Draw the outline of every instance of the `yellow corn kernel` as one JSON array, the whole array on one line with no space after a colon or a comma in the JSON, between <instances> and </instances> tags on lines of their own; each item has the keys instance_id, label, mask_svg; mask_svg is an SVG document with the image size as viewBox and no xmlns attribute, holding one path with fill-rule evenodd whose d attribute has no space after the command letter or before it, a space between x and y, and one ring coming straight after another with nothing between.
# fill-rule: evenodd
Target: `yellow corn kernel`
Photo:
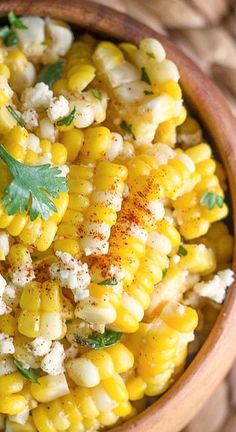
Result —
<instances>
[{"instance_id":1,"label":"yellow corn kernel","mask_svg":"<svg viewBox=\"0 0 236 432\"><path fill-rule=\"evenodd\" d=\"M108 71L112 69L116 66L117 66L124 61L124 57L121 51L114 43L105 41L101 41L97 46L94 52L93 56L93 60L97 69L99 73L103 73Z\"/></svg>"},{"instance_id":2,"label":"yellow corn kernel","mask_svg":"<svg viewBox=\"0 0 236 432\"><path fill-rule=\"evenodd\" d=\"M200 143L202 144L199 144L186 150L186 154L197 164L206 160L210 158L211 158L212 152L212 151L209 145L205 143Z\"/></svg>"},{"instance_id":3,"label":"yellow corn kernel","mask_svg":"<svg viewBox=\"0 0 236 432\"><path fill-rule=\"evenodd\" d=\"M27 58L23 52L19 50L11 50L13 51L8 51L7 55L5 58L5 62L9 69L10 69L11 75L18 74L16 73L22 72L25 70L28 61Z\"/></svg>"},{"instance_id":4,"label":"yellow corn kernel","mask_svg":"<svg viewBox=\"0 0 236 432\"><path fill-rule=\"evenodd\" d=\"M67 80L63 78L61 78L54 82L53 86L52 84L52 89L55 96L59 97L63 92L67 90Z\"/></svg>"},{"instance_id":5,"label":"yellow corn kernel","mask_svg":"<svg viewBox=\"0 0 236 432\"><path fill-rule=\"evenodd\" d=\"M37 432L31 417L29 417L29 419L23 425L12 421L8 419L6 421L6 430L13 432Z\"/></svg>"},{"instance_id":6,"label":"yellow corn kernel","mask_svg":"<svg viewBox=\"0 0 236 432\"><path fill-rule=\"evenodd\" d=\"M127 390L129 394L129 398L131 401L138 400L142 398L143 398L147 385L144 380L140 377L134 377L130 379L126 382L126 384Z\"/></svg>"},{"instance_id":7,"label":"yellow corn kernel","mask_svg":"<svg viewBox=\"0 0 236 432\"><path fill-rule=\"evenodd\" d=\"M74 240L69 238L70 239L64 238L66 239L59 239L55 240L53 244L53 248L55 252L58 251L66 252L70 254L75 257L80 255L80 250L78 241Z\"/></svg>"},{"instance_id":8,"label":"yellow corn kernel","mask_svg":"<svg viewBox=\"0 0 236 432\"><path fill-rule=\"evenodd\" d=\"M74 129L60 133L60 140L67 150L68 156L67 156L69 164L75 161L82 147L84 139L84 136L82 131L76 128L72 128Z\"/></svg>"},{"instance_id":9,"label":"yellow corn kernel","mask_svg":"<svg viewBox=\"0 0 236 432\"><path fill-rule=\"evenodd\" d=\"M53 143L51 147L52 159L52 163L56 165L63 165L66 163L67 159L67 150L65 146L63 144L59 143Z\"/></svg>"},{"instance_id":10,"label":"yellow corn kernel","mask_svg":"<svg viewBox=\"0 0 236 432\"><path fill-rule=\"evenodd\" d=\"M67 83L69 91L75 92L79 92L83 91L94 78L95 76L95 70L94 66L87 64L82 64L78 65L77 69L68 79L68 83Z\"/></svg>"},{"instance_id":11,"label":"yellow corn kernel","mask_svg":"<svg viewBox=\"0 0 236 432\"><path fill-rule=\"evenodd\" d=\"M37 401L47 403L69 393L68 385L64 374L54 376L49 376L49 375L38 378L39 383L31 383L31 394Z\"/></svg>"},{"instance_id":12,"label":"yellow corn kernel","mask_svg":"<svg viewBox=\"0 0 236 432\"><path fill-rule=\"evenodd\" d=\"M27 402L23 396L16 394L6 395L2 395L1 393L0 400L0 413L11 415L15 415L21 413L26 408L27 404Z\"/></svg>"},{"instance_id":13,"label":"yellow corn kernel","mask_svg":"<svg viewBox=\"0 0 236 432\"><path fill-rule=\"evenodd\" d=\"M37 249L37 250L42 252L47 250L50 246L52 243L57 231L57 227L56 223L50 220L46 221L43 221L41 226L42 232L42 233L39 237L35 242L34 244Z\"/></svg>"},{"instance_id":14,"label":"yellow corn kernel","mask_svg":"<svg viewBox=\"0 0 236 432\"><path fill-rule=\"evenodd\" d=\"M189 307L180 305L176 303L169 303L163 310L160 315L161 318L167 325L181 333L186 333L191 332L197 327L198 321L198 317L197 312L193 309Z\"/></svg>"},{"instance_id":15,"label":"yellow corn kernel","mask_svg":"<svg viewBox=\"0 0 236 432\"><path fill-rule=\"evenodd\" d=\"M0 385L1 393L5 395L10 395L14 393L16 393L22 390L23 388L24 380L22 376L19 372L15 372L10 374L0 376Z\"/></svg>"},{"instance_id":16,"label":"yellow corn kernel","mask_svg":"<svg viewBox=\"0 0 236 432\"><path fill-rule=\"evenodd\" d=\"M10 235L14 236L18 236L22 232L26 225L28 221L28 216L24 214L20 213L19 213L15 215L14 218L10 224L7 228L8 231Z\"/></svg>"},{"instance_id":17,"label":"yellow corn kernel","mask_svg":"<svg viewBox=\"0 0 236 432\"><path fill-rule=\"evenodd\" d=\"M210 249L207 248L203 245L189 245L185 244L184 247L188 253L186 255L181 257L179 265L183 268L193 273L198 273L204 275L210 274L215 271L216 267L216 261L214 252Z\"/></svg>"},{"instance_id":18,"label":"yellow corn kernel","mask_svg":"<svg viewBox=\"0 0 236 432\"><path fill-rule=\"evenodd\" d=\"M107 127L101 126L96 127L87 129L84 133L84 143L81 149L80 154L80 158L84 163L84 161L89 162L96 161L101 158L105 156L111 142L111 133Z\"/></svg>"},{"instance_id":19,"label":"yellow corn kernel","mask_svg":"<svg viewBox=\"0 0 236 432\"><path fill-rule=\"evenodd\" d=\"M25 149L27 145L28 139L28 134L27 130L23 127L22 127L18 125L12 128L7 135L5 135L3 140L3 144L11 155L12 156L19 161L22 162L24 161L25 153Z\"/></svg>"},{"instance_id":20,"label":"yellow corn kernel","mask_svg":"<svg viewBox=\"0 0 236 432\"><path fill-rule=\"evenodd\" d=\"M173 81L167 81L163 83L159 86L159 88L160 92L164 92L169 94L172 98L176 100L180 100L182 97L182 91L180 86L177 82Z\"/></svg>"},{"instance_id":21,"label":"yellow corn kernel","mask_svg":"<svg viewBox=\"0 0 236 432\"><path fill-rule=\"evenodd\" d=\"M0 75L4 76L7 80L10 78L10 71L7 65L3 63L1 63L0 66Z\"/></svg>"},{"instance_id":22,"label":"yellow corn kernel","mask_svg":"<svg viewBox=\"0 0 236 432\"><path fill-rule=\"evenodd\" d=\"M5 315L1 315L0 318L0 332L3 333L4 333L10 336L14 336L16 329L16 318L9 314Z\"/></svg>"}]
</instances>

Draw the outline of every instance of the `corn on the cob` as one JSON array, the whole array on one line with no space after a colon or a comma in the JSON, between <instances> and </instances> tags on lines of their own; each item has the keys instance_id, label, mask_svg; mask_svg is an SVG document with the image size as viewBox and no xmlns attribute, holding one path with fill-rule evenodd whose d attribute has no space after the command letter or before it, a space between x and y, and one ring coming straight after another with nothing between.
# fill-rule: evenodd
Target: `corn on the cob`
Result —
<instances>
[{"instance_id":1,"label":"corn on the cob","mask_svg":"<svg viewBox=\"0 0 236 432\"><path fill-rule=\"evenodd\" d=\"M115 374L113 376L103 380L100 384L90 389L78 387L73 390L70 395L64 397L56 401L46 405L40 405L33 410L33 420L39 432L56 432L60 427L60 430L68 430L69 432L82 431L88 431L92 429L96 430L100 427L106 426L110 426L115 423L119 417L125 417L129 415L132 409L131 405L128 400L128 393L125 384L119 375Z\"/></svg>"},{"instance_id":2,"label":"corn on the cob","mask_svg":"<svg viewBox=\"0 0 236 432\"><path fill-rule=\"evenodd\" d=\"M214 160L211 157L211 148L206 143L202 143L194 147L188 149L186 153L194 162L196 166L196 171L200 174L201 178L200 182L197 183L192 192L183 195L173 201L173 205L176 211L175 213L178 221L181 234L187 239L193 239L201 236L207 233L211 223L215 222L227 216L228 212L228 207L224 202L221 207L216 205L211 209L202 205L201 202L204 193L209 192L216 194L222 197L224 196L223 190L220 186L219 181L215 174L216 165Z\"/></svg>"},{"instance_id":3,"label":"corn on the cob","mask_svg":"<svg viewBox=\"0 0 236 432\"><path fill-rule=\"evenodd\" d=\"M61 290L58 283L55 281L48 281L43 283L36 282L32 282L24 287L20 300L20 306L22 310L18 320L18 328L20 333L31 338L42 336L48 339L53 340L62 338L65 335L66 329L65 321L62 316L62 297Z\"/></svg>"},{"instance_id":4,"label":"corn on the cob","mask_svg":"<svg viewBox=\"0 0 236 432\"><path fill-rule=\"evenodd\" d=\"M185 361L186 355L186 348L188 344L193 338L193 332L197 325L197 314L193 309L174 302L169 302L160 313L160 315L149 324L142 323L136 335L127 336L127 342L131 350L133 349L137 364L137 375L128 379L127 384L130 399L141 398L145 393L149 396L154 396L160 394L166 390L174 373L175 368Z\"/></svg>"}]
</instances>

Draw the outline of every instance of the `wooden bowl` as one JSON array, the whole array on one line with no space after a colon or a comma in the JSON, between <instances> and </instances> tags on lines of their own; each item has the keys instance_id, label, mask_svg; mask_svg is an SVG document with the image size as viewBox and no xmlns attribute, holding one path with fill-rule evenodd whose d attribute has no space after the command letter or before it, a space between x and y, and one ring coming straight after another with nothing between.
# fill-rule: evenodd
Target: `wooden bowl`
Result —
<instances>
[{"instance_id":1,"label":"wooden bowl","mask_svg":"<svg viewBox=\"0 0 236 432\"><path fill-rule=\"evenodd\" d=\"M188 101L190 102L202 123L208 131L223 162L227 172L233 212L234 228L236 225L236 124L222 94L208 78L171 42L165 37L157 33L127 16L111 9L88 1L76 0L0 0L0 14L5 15L9 10L13 10L17 14L49 16L64 20L94 32L102 34L112 38L138 43L144 37L157 37L166 49L168 58L172 59L178 66L181 76L181 83ZM136 417L112 430L118 432L145 432L177 432L186 425L208 398L228 371L236 354L235 334L236 330L236 285L234 284L229 290L224 304L212 331L200 351L191 364L175 384L155 403ZM236 268L236 256L234 247L233 267Z\"/></svg>"}]
</instances>

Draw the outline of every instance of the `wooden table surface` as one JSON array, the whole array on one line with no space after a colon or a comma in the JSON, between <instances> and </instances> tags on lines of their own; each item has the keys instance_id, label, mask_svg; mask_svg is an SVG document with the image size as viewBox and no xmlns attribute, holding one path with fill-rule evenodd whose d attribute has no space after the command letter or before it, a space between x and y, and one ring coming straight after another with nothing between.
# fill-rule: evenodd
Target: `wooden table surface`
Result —
<instances>
[{"instance_id":1,"label":"wooden table surface","mask_svg":"<svg viewBox=\"0 0 236 432\"><path fill-rule=\"evenodd\" d=\"M218 84L225 95L236 116L236 0L108 0L95 0L119 10L130 15L158 31L168 35ZM236 432L236 363L229 375L220 385L209 401L183 432Z\"/></svg>"}]
</instances>

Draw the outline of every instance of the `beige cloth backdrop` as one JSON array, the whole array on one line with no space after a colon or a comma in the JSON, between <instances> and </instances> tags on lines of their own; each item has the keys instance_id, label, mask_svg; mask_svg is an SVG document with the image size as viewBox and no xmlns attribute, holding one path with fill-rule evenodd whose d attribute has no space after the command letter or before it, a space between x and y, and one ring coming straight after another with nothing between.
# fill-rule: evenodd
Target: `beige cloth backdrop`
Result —
<instances>
[{"instance_id":1,"label":"beige cloth backdrop","mask_svg":"<svg viewBox=\"0 0 236 432\"><path fill-rule=\"evenodd\" d=\"M128 14L158 31L168 35L221 87L236 117L236 0L95 0L99 3L105 4ZM220 386L204 408L188 426L183 432L236 432L236 364L227 378Z\"/></svg>"}]
</instances>

